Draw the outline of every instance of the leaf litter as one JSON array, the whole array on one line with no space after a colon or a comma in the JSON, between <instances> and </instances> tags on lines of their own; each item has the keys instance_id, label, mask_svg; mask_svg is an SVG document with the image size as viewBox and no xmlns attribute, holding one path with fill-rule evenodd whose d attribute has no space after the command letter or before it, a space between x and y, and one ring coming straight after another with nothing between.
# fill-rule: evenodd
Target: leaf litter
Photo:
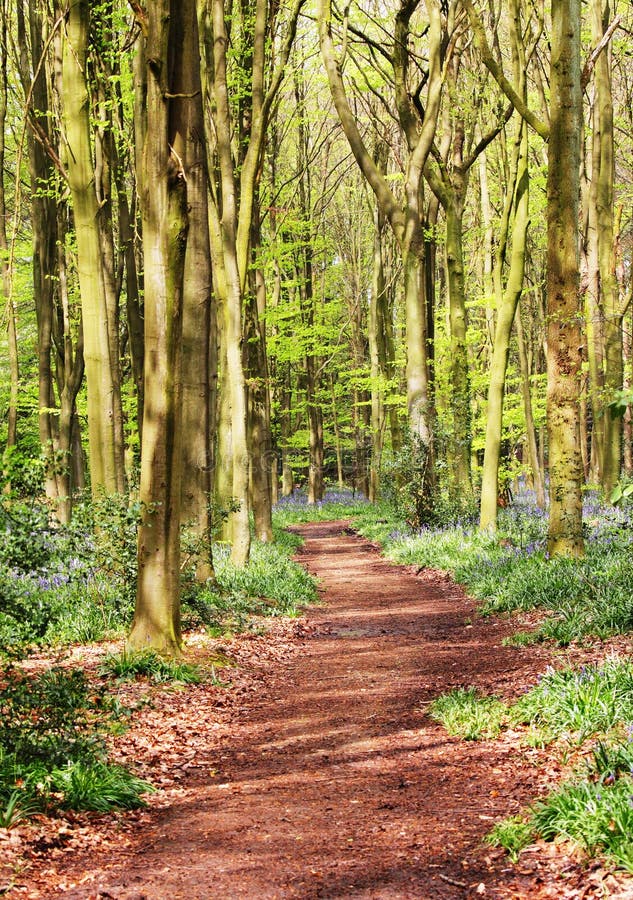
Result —
<instances>
[{"instance_id":1,"label":"leaf litter","mask_svg":"<svg viewBox=\"0 0 633 900\"><path fill-rule=\"evenodd\" d=\"M368 542L345 531L345 523L321 523L296 527L307 541L297 557L321 582L321 604L299 619L277 619L262 627L265 632L215 640L198 631L187 636L186 658L208 673L200 684L157 685L142 679L110 685L122 707L131 709L126 730L109 736L111 757L157 787L145 809L113 813L68 813L52 819L41 816L0 832L0 892L14 898L201 898L444 898L475 897L577 900L633 897L633 879L580 858L569 846L541 841L524 850L515 866L501 850L491 850L482 840L495 821L514 814L560 779L563 767L553 750L523 746L519 732L505 731L497 740L468 743L450 737L425 714L429 700L463 684L510 700L530 686L556 655L545 646L522 648L501 645L512 624L477 617L473 602L443 573L395 566L383 559ZM99 666L113 644L73 649L64 665L82 665L97 683ZM566 651L584 662L611 649L610 645ZM43 655L28 662L35 669L51 663Z\"/></svg>"}]
</instances>

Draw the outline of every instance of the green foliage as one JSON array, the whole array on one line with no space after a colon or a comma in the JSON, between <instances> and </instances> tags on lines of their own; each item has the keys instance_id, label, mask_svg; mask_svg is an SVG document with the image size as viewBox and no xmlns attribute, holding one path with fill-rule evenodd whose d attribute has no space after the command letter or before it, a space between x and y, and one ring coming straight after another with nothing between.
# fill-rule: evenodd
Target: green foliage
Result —
<instances>
[{"instance_id":1,"label":"green foliage","mask_svg":"<svg viewBox=\"0 0 633 900\"><path fill-rule=\"evenodd\" d=\"M115 808L130 809L145 805L141 798L142 794L153 790L152 786L121 766L107 763L99 760L91 760L79 759L62 768L56 768L51 771L49 781L51 793L61 794L60 807L68 809L91 810L104 812Z\"/></svg>"},{"instance_id":2,"label":"green foliage","mask_svg":"<svg viewBox=\"0 0 633 900\"><path fill-rule=\"evenodd\" d=\"M623 505L633 496L633 482L623 477L620 482L615 486L609 499L612 504L617 505Z\"/></svg>"},{"instance_id":3,"label":"green foliage","mask_svg":"<svg viewBox=\"0 0 633 900\"><path fill-rule=\"evenodd\" d=\"M437 466L432 470L433 464L426 447L416 435L408 434L401 449L390 457L386 457L381 474L382 493L384 501L391 505L395 518L402 520L413 530L428 527L439 527L476 517L476 508L473 500L452 496L446 483L442 483Z\"/></svg>"},{"instance_id":4,"label":"green foliage","mask_svg":"<svg viewBox=\"0 0 633 900\"><path fill-rule=\"evenodd\" d=\"M135 591L137 509L122 498L109 498L94 505L88 502L78 504L72 526L64 527L51 520L48 509L42 504L35 502L28 503L0 495L0 523L5 539L0 548L0 588L4 601L0 610L0 649L6 650L37 642L87 641L121 633L131 618Z\"/></svg>"},{"instance_id":5,"label":"green foliage","mask_svg":"<svg viewBox=\"0 0 633 900\"><path fill-rule=\"evenodd\" d=\"M0 690L0 706L2 713L0 724L0 746L12 751L20 761L29 762L46 760L56 765L63 765L77 756L90 755L102 746L100 737L90 729L93 714L100 708L101 697L92 695L92 690L82 670L69 670L58 667L49 670L36 677L25 674L16 668L11 667L4 672L6 682Z\"/></svg>"},{"instance_id":6,"label":"green foliage","mask_svg":"<svg viewBox=\"0 0 633 900\"><path fill-rule=\"evenodd\" d=\"M433 499L430 487L432 482L432 462L428 453L428 449L416 435L409 434L405 440L402 449L387 459L383 465L381 473L382 494L385 501L391 504L397 517L405 520L410 527L416 528L429 523L433 515Z\"/></svg>"},{"instance_id":7,"label":"green foliage","mask_svg":"<svg viewBox=\"0 0 633 900\"><path fill-rule=\"evenodd\" d=\"M598 777L596 772L590 772L588 777L578 778L564 784L533 808L530 823L535 833L547 841L560 837L571 840L592 856L600 852L627 870L633 873L633 780L630 775Z\"/></svg>"},{"instance_id":8,"label":"green foliage","mask_svg":"<svg viewBox=\"0 0 633 900\"><path fill-rule=\"evenodd\" d=\"M0 486L5 506L7 499L17 499L32 498L38 495L42 487L46 463L44 457L40 454L33 454L15 446L5 448L2 457L2 465L0 473Z\"/></svg>"},{"instance_id":9,"label":"green foliage","mask_svg":"<svg viewBox=\"0 0 633 900\"><path fill-rule=\"evenodd\" d=\"M0 827L9 827L36 812L65 808L99 810L104 811L115 807L130 808L145 805L141 795L153 788L121 767L107 763L103 734L114 713L103 690L96 690L88 681L83 671L55 667L38 675L29 674L9 665L1 675L0 686Z\"/></svg>"},{"instance_id":10,"label":"green foliage","mask_svg":"<svg viewBox=\"0 0 633 900\"><path fill-rule=\"evenodd\" d=\"M281 532L275 529L275 544L252 543L250 562L243 568L236 568L231 561L228 547L221 545L214 545L214 563L218 587L206 587L187 597L187 604L195 609L208 626L217 633L246 630L253 620L263 616L292 616L297 614L299 609L317 599L315 580L290 557L301 540L296 536Z\"/></svg>"},{"instance_id":11,"label":"green foliage","mask_svg":"<svg viewBox=\"0 0 633 900\"><path fill-rule=\"evenodd\" d=\"M498 822L485 838L486 843L504 848L513 862L517 861L521 850L533 842L536 836L533 826L519 814Z\"/></svg>"},{"instance_id":12,"label":"green foliage","mask_svg":"<svg viewBox=\"0 0 633 900\"><path fill-rule=\"evenodd\" d=\"M461 737L466 740L477 740L494 738L498 735L502 724L507 715L507 706L497 699L480 695L475 687L463 688L459 687L439 697L430 704L429 711L430 716L440 722L451 735Z\"/></svg>"},{"instance_id":13,"label":"green foliage","mask_svg":"<svg viewBox=\"0 0 633 900\"><path fill-rule=\"evenodd\" d=\"M40 505L25 503L20 501L10 502L0 502L0 529L4 537L0 545L0 564L3 568L30 571L42 568L50 562L53 554L53 544L48 527L48 515L46 509Z\"/></svg>"},{"instance_id":14,"label":"green foliage","mask_svg":"<svg viewBox=\"0 0 633 900\"><path fill-rule=\"evenodd\" d=\"M216 555L216 572L219 583L224 590L235 593L241 593L250 597L261 597L270 600L279 614L291 614L296 612L297 604L305 603L312 598L313 580L273 545L254 543L247 567L238 568L233 565L226 549Z\"/></svg>"},{"instance_id":15,"label":"green foliage","mask_svg":"<svg viewBox=\"0 0 633 900\"><path fill-rule=\"evenodd\" d=\"M539 683L515 704L511 712L514 721L538 727L553 738L563 734L574 735L577 742L581 743L590 735L600 732L608 732L622 722L633 721L633 661L613 656L606 660L602 666L592 665L584 666L579 670L568 668L561 670L550 669L540 678Z\"/></svg>"},{"instance_id":16,"label":"green foliage","mask_svg":"<svg viewBox=\"0 0 633 900\"><path fill-rule=\"evenodd\" d=\"M140 676L147 677L157 683L173 682L190 683L198 683L201 679L199 667L177 659L163 658L154 650L133 651L125 650L121 653L116 655L111 654L106 656L100 668L100 674L113 676L120 680L132 680Z\"/></svg>"},{"instance_id":17,"label":"green foliage","mask_svg":"<svg viewBox=\"0 0 633 900\"><path fill-rule=\"evenodd\" d=\"M72 527L73 533L78 535L78 544L82 545L94 568L116 584L120 593L120 601L127 611L133 608L136 592L137 534L143 511L143 504L123 494L104 494L95 500L86 499L75 508Z\"/></svg>"}]
</instances>

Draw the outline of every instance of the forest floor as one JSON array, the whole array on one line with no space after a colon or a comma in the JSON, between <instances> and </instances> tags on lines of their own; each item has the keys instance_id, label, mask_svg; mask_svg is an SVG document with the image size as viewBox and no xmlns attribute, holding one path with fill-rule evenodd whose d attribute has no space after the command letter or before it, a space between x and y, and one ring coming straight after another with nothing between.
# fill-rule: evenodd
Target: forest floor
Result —
<instances>
[{"instance_id":1,"label":"forest floor","mask_svg":"<svg viewBox=\"0 0 633 900\"><path fill-rule=\"evenodd\" d=\"M113 739L112 755L158 786L146 809L116 814L68 814L62 819L40 820L0 833L0 892L13 898L118 898L128 900L198 900L223 898L469 898L633 898L633 880L573 855L571 848L541 842L523 852L514 866L505 854L482 843L495 821L517 812L561 777L561 761L553 749L527 748L517 732L506 731L496 740L468 742L452 738L425 714L428 701L454 687L476 685L481 691L512 699L530 686L549 663L581 662L604 655L613 644L566 651L502 646L502 638L513 630L509 621L477 618L474 604L444 573L396 566L381 558L376 548L338 522L296 526L306 541L297 558L319 579L322 601L299 620L278 620L263 633L214 642L200 634L189 638L187 657L203 662L210 652L226 654L235 665L217 671L219 683L164 687L140 682L119 686L121 702L137 705L129 730ZM65 665L77 660L95 673L103 648L78 648Z\"/></svg>"}]
</instances>

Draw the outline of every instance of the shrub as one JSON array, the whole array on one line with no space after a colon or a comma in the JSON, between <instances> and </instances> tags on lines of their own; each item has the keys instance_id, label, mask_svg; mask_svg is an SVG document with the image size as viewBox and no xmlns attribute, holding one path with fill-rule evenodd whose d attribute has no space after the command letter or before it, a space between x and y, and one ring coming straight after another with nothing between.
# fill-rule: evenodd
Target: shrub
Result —
<instances>
[{"instance_id":1,"label":"shrub","mask_svg":"<svg viewBox=\"0 0 633 900\"><path fill-rule=\"evenodd\" d=\"M30 675L10 666L4 670L0 694L0 827L8 827L35 812L59 808L105 810L115 807L129 808L144 805L142 794L153 789L127 770L107 762L103 732L113 715L103 691L96 691L81 670L70 670L56 667L39 675Z\"/></svg>"}]
</instances>

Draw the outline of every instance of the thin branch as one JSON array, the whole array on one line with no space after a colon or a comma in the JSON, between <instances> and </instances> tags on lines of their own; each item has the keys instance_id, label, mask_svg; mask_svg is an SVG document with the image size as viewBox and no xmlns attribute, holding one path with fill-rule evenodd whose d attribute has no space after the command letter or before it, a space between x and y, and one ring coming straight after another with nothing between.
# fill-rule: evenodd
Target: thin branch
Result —
<instances>
[{"instance_id":1,"label":"thin branch","mask_svg":"<svg viewBox=\"0 0 633 900\"><path fill-rule=\"evenodd\" d=\"M462 169L467 170L473 165L477 158L498 135L504 127L509 121L515 109L511 102L506 108L504 113L500 120L483 136L472 151L467 159L462 165Z\"/></svg>"},{"instance_id":2,"label":"thin branch","mask_svg":"<svg viewBox=\"0 0 633 900\"><path fill-rule=\"evenodd\" d=\"M587 87L597 61L600 55L609 43L614 33L620 25L622 16L618 15L610 24L604 34L600 41L591 53L583 69L581 76L581 86L583 90Z\"/></svg>"}]
</instances>

